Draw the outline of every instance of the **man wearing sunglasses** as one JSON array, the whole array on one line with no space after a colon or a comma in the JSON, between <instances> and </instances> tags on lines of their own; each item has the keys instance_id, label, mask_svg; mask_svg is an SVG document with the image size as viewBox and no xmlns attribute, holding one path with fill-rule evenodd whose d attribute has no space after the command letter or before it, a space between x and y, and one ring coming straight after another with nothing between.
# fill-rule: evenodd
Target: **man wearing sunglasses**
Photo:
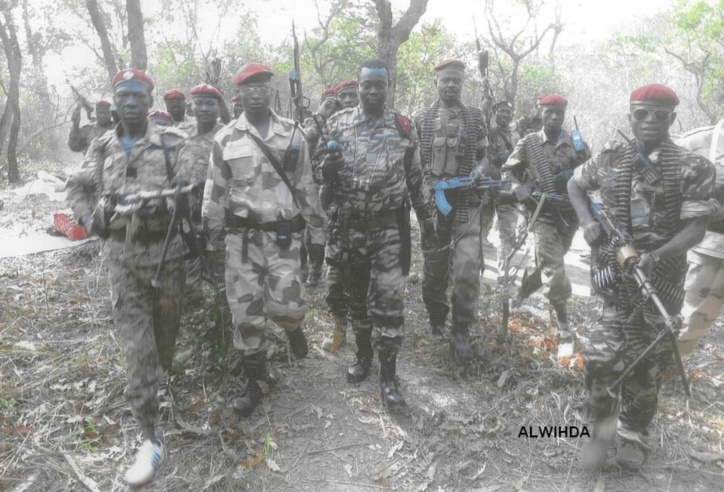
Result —
<instances>
[{"instance_id":1,"label":"man wearing sunglasses","mask_svg":"<svg viewBox=\"0 0 724 492\"><path fill-rule=\"evenodd\" d=\"M703 238L709 218L716 210L716 202L711 199L714 187L715 172L712 164L702 157L674 144L669 136L669 129L676 116L674 109L680 101L672 89L659 84L649 84L631 93L629 121L636 147L617 141L607 143L601 152L576 170L568 185L571 201L583 225L584 237L590 245L600 242L592 269L596 270L611 269L610 280L594 282L596 304L590 315L589 329L590 342L584 353L586 386L588 390L586 409L593 426L592 438L583 447L580 459L583 467L596 470L605 462L608 446L616 438L618 465L635 471L641 467L648 451L647 431L656 411L658 390L662 380L662 367L672 360L672 348L667 339L657 345L613 394L608 390L630 362L649 345L664 327L664 320L650 300L643 298L633 277L621 271L616 259L616 250L602 235L602 229L589 210L588 192L599 190L603 206L611 218L632 237L639 256L637 265L649 276L669 314L677 315L682 308L684 280L687 268L686 252ZM642 172L637 152L647 157L659 177Z\"/></svg>"},{"instance_id":2,"label":"man wearing sunglasses","mask_svg":"<svg viewBox=\"0 0 724 492\"><path fill-rule=\"evenodd\" d=\"M235 329L234 346L244 352L243 365L249 382L241 396L233 400L232 408L243 416L249 416L257 406L263 396L259 381L271 382L266 362L267 336L267 319L271 320L284 330L296 359L308 354L308 345L301 326L307 310L301 278L300 249L301 232L307 222L312 228L314 244L323 244L326 222L313 179L307 142L304 133L294 121L278 116L269 106L273 92L270 82L274 72L257 62L243 65L235 77L244 111L234 123L223 128L217 134L212 145L209 178L206 183L203 215L211 252L224 248L222 235L226 231L225 244L226 256L225 271L226 293Z\"/></svg>"},{"instance_id":3,"label":"man wearing sunglasses","mask_svg":"<svg viewBox=\"0 0 724 492\"><path fill-rule=\"evenodd\" d=\"M519 141L501 169L504 177L509 177L514 181L513 189L516 199L525 205L530 216L536 209L538 204L531 194L531 190L567 197L566 184L574 169L592 156L585 142L583 151L576 151L571 135L563 129L568 101L562 96L553 94L538 98L538 105L543 127L540 131L528 134ZM564 257L571 245L573 237L578 227L578 220L573 209L563 201L555 202L551 199L545 201L533 225L533 233L535 241L535 265L527 268L513 304L517 305L542 286L544 294L554 308L559 332L558 357L571 356L574 350L574 333L569 326L567 314L567 301L573 290L565 272Z\"/></svg>"}]
</instances>

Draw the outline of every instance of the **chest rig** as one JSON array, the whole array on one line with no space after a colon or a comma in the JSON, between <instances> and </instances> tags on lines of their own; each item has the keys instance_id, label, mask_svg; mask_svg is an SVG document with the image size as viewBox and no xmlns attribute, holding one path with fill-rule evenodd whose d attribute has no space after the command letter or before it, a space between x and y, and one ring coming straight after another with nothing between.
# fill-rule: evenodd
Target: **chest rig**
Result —
<instances>
[{"instance_id":1,"label":"chest rig","mask_svg":"<svg viewBox=\"0 0 724 492\"><path fill-rule=\"evenodd\" d=\"M477 139L480 129L483 125L483 116L481 111L475 108L470 108L461 105L461 117L463 125L458 132L458 142L456 148L456 158L458 162L458 169L457 176L468 177L475 166L478 143ZM420 134L421 146L421 158L423 166L431 166L432 162L433 144L435 136L435 123L439 117L441 103L438 99L425 113L422 121ZM452 201L455 214L455 219L461 222L467 222L469 218L469 211L471 199L471 193L459 192L454 194Z\"/></svg>"},{"instance_id":2,"label":"chest rig","mask_svg":"<svg viewBox=\"0 0 724 492\"><path fill-rule=\"evenodd\" d=\"M598 249L591 271L593 289L597 293L621 306L629 306L642 300L638 294L639 290L635 280L623 272L616 259L616 251L607 240ZM678 232L681 226L680 215L682 197L680 189L682 152L680 148L667 139L663 142L661 156L662 183L665 196L665 222L658 228L667 241ZM683 282L687 267L686 254L660 261L652 273L652 282L664 304L675 312L680 311L684 297ZM631 215L631 198L635 153L628 145L621 153L617 165L617 173L614 179L614 200L613 215L617 223L633 237ZM635 245L644 252L652 251L659 245Z\"/></svg>"}]
</instances>

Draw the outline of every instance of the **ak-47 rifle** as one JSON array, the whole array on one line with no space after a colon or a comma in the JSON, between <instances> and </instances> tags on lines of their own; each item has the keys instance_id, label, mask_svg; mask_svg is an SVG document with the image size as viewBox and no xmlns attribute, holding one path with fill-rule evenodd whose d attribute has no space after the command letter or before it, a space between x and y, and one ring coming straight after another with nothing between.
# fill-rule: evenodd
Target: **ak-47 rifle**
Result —
<instances>
[{"instance_id":1,"label":"ak-47 rifle","mask_svg":"<svg viewBox=\"0 0 724 492\"><path fill-rule=\"evenodd\" d=\"M644 302L650 298L656 309L665 320L664 329L659 332L655 338L607 389L610 395L615 396L619 387L625 379L651 351L667 336L671 344L680 376L687 396L691 395L685 371L678 348L677 339L677 331L681 323L681 317L670 315L657 293L649 277L639 266L639 257L631 236L617 225L615 221L608 215L600 203L590 200L590 204L594 217L601 225L605 232L608 240L616 253L616 260L622 271L634 278L644 298Z\"/></svg>"},{"instance_id":2,"label":"ak-47 rifle","mask_svg":"<svg viewBox=\"0 0 724 492\"><path fill-rule=\"evenodd\" d=\"M300 55L298 39L297 39L294 20L292 23L293 49L293 60L294 68L289 72L290 94L290 98L291 102L294 106L294 120L301 124L303 123L304 115L304 111L309 105L309 99L304 97L301 78Z\"/></svg>"},{"instance_id":3,"label":"ak-47 rifle","mask_svg":"<svg viewBox=\"0 0 724 492\"><path fill-rule=\"evenodd\" d=\"M438 210L444 215L448 215L452 211L452 207L447 200L445 194L445 190L460 189L470 189L478 192L498 189L511 183L511 180L495 180L489 177L484 177L478 180L468 177L455 177L445 180L439 180L434 183L435 196L435 200Z\"/></svg>"},{"instance_id":4,"label":"ak-47 rifle","mask_svg":"<svg viewBox=\"0 0 724 492\"><path fill-rule=\"evenodd\" d=\"M617 129L617 131L620 135L632 149L635 152L634 165L641 171L644 178L649 185L655 184L662 179L662 174L638 148L633 140L627 137L624 133Z\"/></svg>"},{"instance_id":5,"label":"ak-47 rifle","mask_svg":"<svg viewBox=\"0 0 724 492\"><path fill-rule=\"evenodd\" d=\"M68 84L73 92L77 99L85 110L87 114L88 120L91 120L94 108L86 98L80 94L80 92L73 85L68 82Z\"/></svg>"}]
</instances>

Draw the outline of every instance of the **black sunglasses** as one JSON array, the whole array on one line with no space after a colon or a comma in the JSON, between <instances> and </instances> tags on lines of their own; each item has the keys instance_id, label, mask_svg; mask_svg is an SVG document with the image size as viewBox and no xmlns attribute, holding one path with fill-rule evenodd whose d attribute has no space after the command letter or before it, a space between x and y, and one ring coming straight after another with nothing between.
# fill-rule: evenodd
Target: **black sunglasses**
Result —
<instances>
[{"instance_id":1,"label":"black sunglasses","mask_svg":"<svg viewBox=\"0 0 724 492\"><path fill-rule=\"evenodd\" d=\"M666 110L658 109L654 110L642 109L636 109L632 114L633 118L637 121L642 122L646 120L650 115L654 119L652 120L660 122L668 120L672 112Z\"/></svg>"}]
</instances>

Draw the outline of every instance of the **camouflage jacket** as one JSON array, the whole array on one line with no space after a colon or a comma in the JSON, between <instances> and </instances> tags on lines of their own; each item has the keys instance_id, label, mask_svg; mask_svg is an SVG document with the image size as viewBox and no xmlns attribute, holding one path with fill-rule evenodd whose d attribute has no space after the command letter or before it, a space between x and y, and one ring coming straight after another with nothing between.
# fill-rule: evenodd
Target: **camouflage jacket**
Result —
<instances>
[{"instance_id":1,"label":"camouflage jacket","mask_svg":"<svg viewBox=\"0 0 724 492\"><path fill-rule=\"evenodd\" d=\"M521 138L517 131L516 131L509 126L505 127L492 126L490 130L489 139L489 158L494 167L499 170L501 166L505 163L512 152L517 143Z\"/></svg>"},{"instance_id":2,"label":"camouflage jacket","mask_svg":"<svg viewBox=\"0 0 724 492\"><path fill-rule=\"evenodd\" d=\"M210 155L215 135L225 126L218 122L212 130L202 135L198 134L198 125L186 126L186 133L188 137L179 151L178 156L179 175L184 182L196 184L200 184L200 188L194 195L191 201L191 206L193 213L194 221L200 223L201 211L201 204L203 197L203 187L210 172Z\"/></svg>"},{"instance_id":3,"label":"camouflage jacket","mask_svg":"<svg viewBox=\"0 0 724 492\"><path fill-rule=\"evenodd\" d=\"M631 180L630 211L632 233L636 247L644 251L650 251L670 239L677 231L666 232L666 228L662 227L667 220L666 213L666 195L661 181L653 185L647 183L640 173L634 172ZM681 164L680 193L681 191L680 228L683 228L687 220L710 215L716 211L717 203L712 197L714 187L715 173L713 166L703 157L691 152L681 149L684 157ZM599 190L604 209L613 210L615 203L615 187L626 144L619 141L610 141L604 147L602 151L575 170L573 178L581 189L587 191ZM650 161L656 166L663 157L663 150L658 147L649 156Z\"/></svg>"},{"instance_id":4,"label":"camouflage jacket","mask_svg":"<svg viewBox=\"0 0 724 492\"><path fill-rule=\"evenodd\" d=\"M73 125L69 134L68 145L71 151L76 152L86 153L92 141L96 138L106 133L111 128L101 127L97 122L93 124L88 124L81 127Z\"/></svg>"},{"instance_id":5,"label":"camouflage jacket","mask_svg":"<svg viewBox=\"0 0 724 492\"><path fill-rule=\"evenodd\" d=\"M176 156L185 136L175 128L159 128L148 122L145 135L137 140L127 152L118 135L123 130L120 124L92 142L81 167L72 174L66 185L68 205L72 208L77 218L91 214L96 207L99 199L106 192L125 194L161 190L170 188L178 170ZM109 254L139 265L151 265L159 263L165 235L170 221L171 213L162 207L148 218L139 218L138 214L110 217L109 226L112 234L106 245ZM174 234L166 256L168 260L185 255L185 247L178 234Z\"/></svg>"},{"instance_id":6,"label":"camouflage jacket","mask_svg":"<svg viewBox=\"0 0 724 492\"><path fill-rule=\"evenodd\" d=\"M417 135L409 119L386 108L381 119L374 120L367 116L361 107L345 109L331 116L323 130L326 139L336 141L340 144L346 165L339 171L333 185L333 205L341 217L370 217L382 215L402 209L409 197L420 221L430 218L432 212L431 185L429 175L424 174L420 161Z\"/></svg>"},{"instance_id":7,"label":"camouflage jacket","mask_svg":"<svg viewBox=\"0 0 724 492\"><path fill-rule=\"evenodd\" d=\"M312 243L323 244L326 215L321 208L316 186L313 180L308 147L304 133L292 120L279 116L270 109L270 125L266 139L262 138L255 127L248 122L245 113L217 133L212 148L209 172L204 194L204 207L202 213L210 241L214 248L221 248L220 239L225 223L226 213L262 222L271 222L283 219L291 219L301 213L306 221L318 234L312 234ZM282 165L292 143L299 147L295 158L290 152L291 168L285 172L295 190L296 202L291 192L250 134L254 135L263 141Z\"/></svg>"},{"instance_id":8,"label":"camouflage jacket","mask_svg":"<svg viewBox=\"0 0 724 492\"><path fill-rule=\"evenodd\" d=\"M544 130L540 130L533 135L540 140L544 154L549 165L554 179L558 176L564 178L556 180L557 193L567 194L566 184L573 170L592 156L589 147L585 144L585 148L581 157L574 149L572 139L569 133L562 129L556 141L548 140ZM535 138L527 136L518 141L514 149L501 169L503 177L509 177L517 184L523 184L530 188L540 189L540 176L536 164L532 162L532 157L526 144L526 138Z\"/></svg>"}]
</instances>

